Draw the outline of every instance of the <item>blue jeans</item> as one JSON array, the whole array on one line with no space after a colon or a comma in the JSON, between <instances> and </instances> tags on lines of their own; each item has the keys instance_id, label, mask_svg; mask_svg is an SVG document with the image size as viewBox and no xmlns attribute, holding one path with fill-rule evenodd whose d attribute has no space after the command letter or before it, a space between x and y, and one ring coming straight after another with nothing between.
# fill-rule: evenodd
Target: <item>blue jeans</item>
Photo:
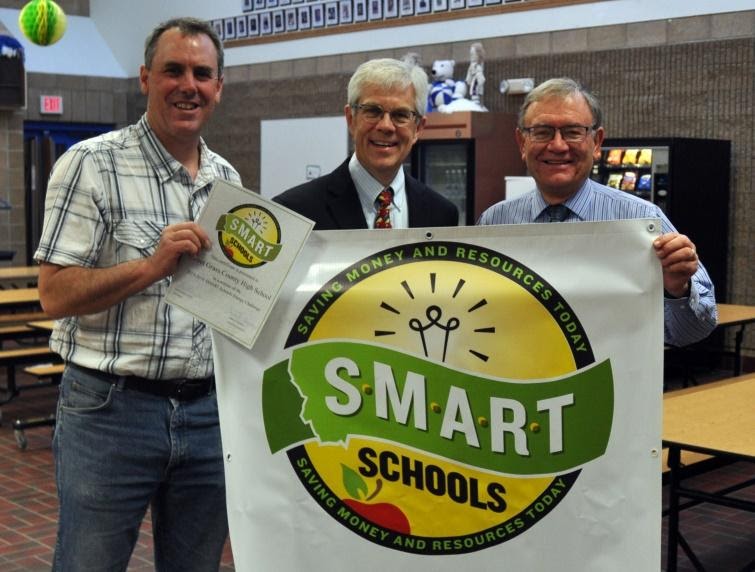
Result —
<instances>
[{"instance_id":1,"label":"blue jeans","mask_svg":"<svg viewBox=\"0 0 755 572\"><path fill-rule=\"evenodd\" d=\"M53 443L60 511L53 570L58 572L125 571L138 536L138 531L147 509L151 505L156 570L162 572L217 571L228 532L221 442L215 394L184 402L123 389L85 370L69 365L62 378Z\"/></svg>"}]
</instances>

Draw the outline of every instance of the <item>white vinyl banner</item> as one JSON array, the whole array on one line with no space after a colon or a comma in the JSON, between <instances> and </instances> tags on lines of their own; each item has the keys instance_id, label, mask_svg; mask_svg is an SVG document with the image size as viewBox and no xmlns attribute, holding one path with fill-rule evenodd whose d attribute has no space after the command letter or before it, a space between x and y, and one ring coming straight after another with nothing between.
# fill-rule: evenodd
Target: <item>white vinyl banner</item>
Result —
<instances>
[{"instance_id":1,"label":"white vinyl banner","mask_svg":"<svg viewBox=\"0 0 755 572\"><path fill-rule=\"evenodd\" d=\"M237 571L542 571L658 571L661 547L661 442L663 321L661 270L651 244L661 228L657 219L592 223L518 225L440 229L313 232L292 269L266 325L251 351L215 332L215 364L225 462L231 541Z\"/></svg>"}]
</instances>

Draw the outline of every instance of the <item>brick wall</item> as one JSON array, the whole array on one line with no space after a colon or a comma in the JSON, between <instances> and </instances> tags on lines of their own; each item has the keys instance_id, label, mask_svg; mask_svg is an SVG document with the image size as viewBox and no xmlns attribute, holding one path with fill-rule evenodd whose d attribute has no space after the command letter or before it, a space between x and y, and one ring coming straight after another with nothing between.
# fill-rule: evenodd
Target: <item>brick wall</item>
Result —
<instances>
[{"instance_id":1,"label":"brick wall","mask_svg":"<svg viewBox=\"0 0 755 572\"><path fill-rule=\"evenodd\" d=\"M24 204L25 190L24 186L23 127L23 113L19 111L0 111L0 199L8 208L0 209L0 251L17 251L25 249L25 235ZM4 261L3 265L9 264Z\"/></svg>"},{"instance_id":2,"label":"brick wall","mask_svg":"<svg viewBox=\"0 0 755 572\"><path fill-rule=\"evenodd\" d=\"M12 207L8 210L0 210L0 251L16 251L11 265L25 265L27 260L24 158L24 142L23 137L24 121L40 121L126 125L129 114L129 100L127 93L131 84L136 84L136 79L92 78L79 76L40 74L28 74L27 79L27 108L23 110L0 110L0 198ZM59 116L40 115L39 102L42 94L64 96L64 113Z\"/></svg>"}]
</instances>

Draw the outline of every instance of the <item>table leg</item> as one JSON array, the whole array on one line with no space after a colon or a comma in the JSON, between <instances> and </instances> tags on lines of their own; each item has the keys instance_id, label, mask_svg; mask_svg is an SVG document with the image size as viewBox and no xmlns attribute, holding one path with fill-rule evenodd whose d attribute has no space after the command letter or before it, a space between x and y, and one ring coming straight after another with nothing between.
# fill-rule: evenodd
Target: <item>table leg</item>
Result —
<instances>
[{"instance_id":1,"label":"table leg","mask_svg":"<svg viewBox=\"0 0 755 572\"><path fill-rule=\"evenodd\" d=\"M741 348L743 339L744 329L744 323L737 331L735 335L735 353L734 376L739 376L741 373Z\"/></svg>"},{"instance_id":2,"label":"table leg","mask_svg":"<svg viewBox=\"0 0 755 572\"><path fill-rule=\"evenodd\" d=\"M668 454L668 458L667 462L670 470L669 481L669 500L668 515L667 538L667 561L666 572L676 572L677 568L677 555L679 540L679 497L678 488L680 480L681 463L680 458L680 448L670 444Z\"/></svg>"}]
</instances>

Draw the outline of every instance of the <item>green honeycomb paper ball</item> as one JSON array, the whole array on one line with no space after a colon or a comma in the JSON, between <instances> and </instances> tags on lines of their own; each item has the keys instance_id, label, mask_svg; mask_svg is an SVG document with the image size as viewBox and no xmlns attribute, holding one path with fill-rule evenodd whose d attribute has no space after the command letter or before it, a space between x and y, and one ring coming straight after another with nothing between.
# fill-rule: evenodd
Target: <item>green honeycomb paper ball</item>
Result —
<instances>
[{"instance_id":1,"label":"green honeycomb paper ball","mask_svg":"<svg viewBox=\"0 0 755 572\"><path fill-rule=\"evenodd\" d=\"M19 28L28 39L35 44L45 46L53 44L62 37L66 29L66 16L62 9L53 0L33 0L24 6L19 15Z\"/></svg>"}]
</instances>

